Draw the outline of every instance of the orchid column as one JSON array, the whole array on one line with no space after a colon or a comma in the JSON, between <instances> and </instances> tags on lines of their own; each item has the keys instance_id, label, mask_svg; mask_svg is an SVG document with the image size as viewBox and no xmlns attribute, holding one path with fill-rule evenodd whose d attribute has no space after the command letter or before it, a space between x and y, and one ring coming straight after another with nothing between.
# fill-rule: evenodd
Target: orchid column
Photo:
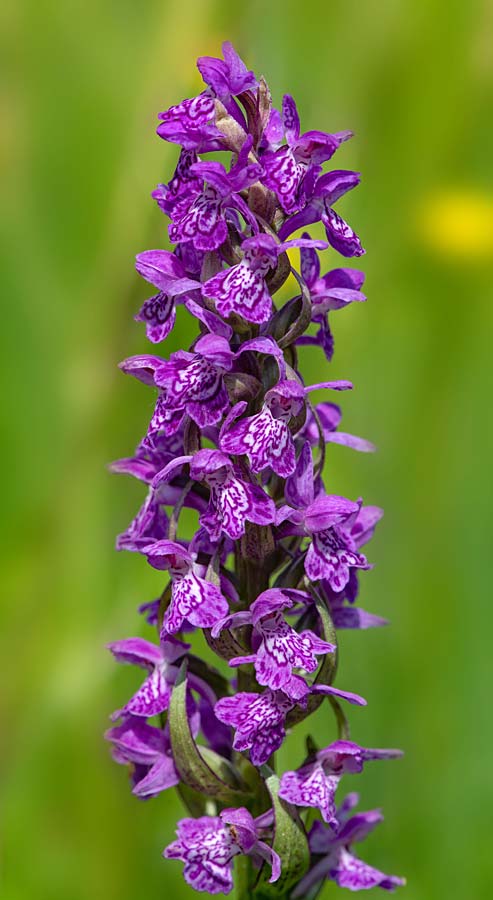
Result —
<instances>
[{"instance_id":1,"label":"orchid column","mask_svg":"<svg viewBox=\"0 0 493 900\"><path fill-rule=\"evenodd\" d=\"M174 327L177 304L186 308L196 332L190 348L166 356L146 355L126 359L121 368L155 390L156 404L148 429L133 456L113 463L114 471L130 474L147 484L147 496L138 514L118 540L118 548L137 552L164 575L161 596L139 608L160 638L156 643L134 636L109 645L116 659L145 669L146 679L128 702L112 716L115 723L107 733L116 761L129 766L134 794L145 799L176 786L189 815L178 823L177 838L163 854L183 862L186 882L198 891L229 894L235 877L237 897L316 898L327 878L353 891L378 886L391 891L403 882L362 862L351 849L382 819L378 811L354 813L357 794L340 795L343 775L361 772L366 761L398 756L400 751L363 748L350 740L344 705L365 706L363 697L335 686L338 629L380 626L385 621L356 606L359 572L371 568L363 551L382 513L380 509L326 491L322 477L327 444L335 442L366 453L374 448L367 441L340 431L341 408L330 399L314 406L311 391L341 392L353 387L348 380L306 384L298 364L298 346L311 343L330 362L334 349L328 314L365 298L361 291L364 275L346 266L321 275L318 252L330 246L345 258L364 254L358 236L333 208L336 201L360 181L356 172L322 169L350 133L301 132L296 106L289 94L283 98L282 115L272 106L268 85L248 70L229 43L223 45L224 59L199 58L205 91L160 114L159 136L181 146L175 175L152 194L171 221L168 234L175 250L149 250L137 256L137 270L157 290L137 314L153 344L162 343ZM312 738L298 749L299 769L276 773L275 753L294 726L325 702L333 712L337 738L326 748ZM200 631L219 662L216 668L191 649L186 637ZM180 516L185 507L196 512L197 528L192 540L185 539ZM327 240L293 234L321 220ZM290 279L295 295L281 305L276 293ZM288 251L299 248L300 270L291 267ZM225 164L207 157L213 151L224 151Z\"/></svg>"}]
</instances>

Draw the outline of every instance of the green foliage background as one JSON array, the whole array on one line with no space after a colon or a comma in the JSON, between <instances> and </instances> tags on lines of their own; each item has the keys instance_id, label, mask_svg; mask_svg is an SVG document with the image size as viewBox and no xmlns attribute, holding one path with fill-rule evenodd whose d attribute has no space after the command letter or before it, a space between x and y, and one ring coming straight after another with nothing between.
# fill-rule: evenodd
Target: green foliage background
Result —
<instances>
[{"instance_id":1,"label":"green foliage background","mask_svg":"<svg viewBox=\"0 0 493 900\"><path fill-rule=\"evenodd\" d=\"M490 0L334 0L328 3L263 2L87 0L7 0L2 9L1 165L3 173L1 235L3 307L2 476L1 604L2 716L2 900L118 900L191 897L176 863L163 863L159 853L172 836L180 805L172 792L144 804L131 797L124 770L111 762L101 737L110 711L118 707L137 683L138 673L113 666L103 644L136 631L136 605L155 596L161 578L137 557L113 553L114 535L126 526L142 497L142 487L106 474L105 461L132 451L149 417L152 399L146 388L120 377L115 364L146 346L142 328L131 319L147 291L133 272L133 255L165 241L165 221L148 196L156 183L169 177L177 152L154 137L155 113L198 89L194 57L217 52L223 39L230 38L257 72L266 74L276 101L288 90L299 100L304 128L354 129L357 138L338 153L336 166L362 169L363 184L339 206L363 237L369 302L333 315L337 351L330 375L353 379L356 391L343 397L344 428L375 440L380 450L374 458L331 447L327 467L330 490L384 505L387 513L369 553L377 568L363 579L362 606L392 619L391 629L343 636L339 686L365 694L369 709L350 711L354 737L365 745L405 747L404 761L374 765L349 788L361 788L363 809L382 804L387 820L365 849L366 859L387 871L408 875L408 900L491 898L493 875L491 844L491 603L488 564L491 530L490 468L491 274L493 251L492 6ZM312 725L320 743L334 736L328 705ZM166 351L189 344L190 328L182 317ZM307 376L321 378L324 361L315 351L305 355ZM300 740L292 736L282 764L298 764Z\"/></svg>"}]
</instances>

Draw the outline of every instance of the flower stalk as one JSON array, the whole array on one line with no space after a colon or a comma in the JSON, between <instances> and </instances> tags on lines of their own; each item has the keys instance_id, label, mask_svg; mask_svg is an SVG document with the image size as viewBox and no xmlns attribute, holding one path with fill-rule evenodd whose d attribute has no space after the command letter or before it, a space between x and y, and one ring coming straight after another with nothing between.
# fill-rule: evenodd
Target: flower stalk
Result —
<instances>
[{"instance_id":1,"label":"flower stalk","mask_svg":"<svg viewBox=\"0 0 493 900\"><path fill-rule=\"evenodd\" d=\"M340 779L361 772L367 761L400 756L399 750L366 749L351 741L345 707L367 705L362 696L335 686L340 629L383 626L384 620L358 607L359 574L371 568L363 551L383 511L327 491L322 478L327 445L335 442L364 453L375 449L368 441L340 431L341 411L332 394L353 388L347 379L306 384L302 374L303 346L314 346L329 363L335 347L328 316L352 303L364 301L362 271L342 266L322 275L319 253L330 247L347 259L364 254L359 238L333 205L359 182L358 173L322 168L351 133L301 132L296 103L285 94L281 113L274 108L267 83L250 72L228 42L222 59L203 57L197 63L206 85L202 93L159 114L158 136L181 147L174 176L152 194L170 221L169 238L175 249L148 250L137 255L137 272L157 290L136 315L152 344L163 344L173 328L180 305L197 328L190 348L166 356L150 353L125 359L120 368L155 391L155 407L146 433L133 455L111 464L114 471L133 475L148 487L143 506L117 542L117 548L141 554L164 578L157 598L139 608L158 639L128 638L109 645L116 660L143 668L146 679L114 717L107 735L116 761L129 767L134 795L149 799L175 786L189 814L178 823L176 839L164 849L165 858L182 860L187 884L210 895L236 890L237 898L315 898L327 878L353 891L378 886L390 891L404 882L364 863L351 849L381 820L380 812L352 813L358 795L340 796ZM276 773L275 755L291 730L326 701L334 713L336 739L324 748L311 736L295 770ZM202 633L218 665L196 654L187 638ZM193 510L197 527L191 540L183 533L182 511ZM314 239L306 228L321 221L326 239ZM312 401L314 391L330 392L321 404ZM299 252L299 268L291 263L293 249Z\"/></svg>"}]
</instances>

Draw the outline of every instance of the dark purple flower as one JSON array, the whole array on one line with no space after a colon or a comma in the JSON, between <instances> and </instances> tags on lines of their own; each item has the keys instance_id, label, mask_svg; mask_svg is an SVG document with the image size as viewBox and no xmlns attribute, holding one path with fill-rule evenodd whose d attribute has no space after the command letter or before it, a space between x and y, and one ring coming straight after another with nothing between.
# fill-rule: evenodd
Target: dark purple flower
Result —
<instances>
[{"instance_id":1,"label":"dark purple flower","mask_svg":"<svg viewBox=\"0 0 493 900\"><path fill-rule=\"evenodd\" d=\"M210 91L205 91L199 95L183 101L158 115L160 122L157 128L157 134L164 140L179 144L183 149L202 152L211 151L224 148L224 138L221 132L216 128L216 102Z\"/></svg>"},{"instance_id":2,"label":"dark purple flower","mask_svg":"<svg viewBox=\"0 0 493 900\"><path fill-rule=\"evenodd\" d=\"M253 764L259 766L266 762L272 754L280 747L285 736L285 720L287 713L295 706L294 702L281 691L274 692L267 688L262 694L243 692L231 697L222 698L215 704L215 714L220 721L235 728L236 732L233 744L234 749L241 751L250 750L250 759Z\"/></svg>"},{"instance_id":3,"label":"dark purple flower","mask_svg":"<svg viewBox=\"0 0 493 900\"><path fill-rule=\"evenodd\" d=\"M154 432L151 442L144 438L138 446L133 457L122 458L110 464L110 468L112 472L131 475L149 485L157 473L177 456L183 454L183 428L176 430L175 435L168 436Z\"/></svg>"},{"instance_id":4,"label":"dark purple flower","mask_svg":"<svg viewBox=\"0 0 493 900\"><path fill-rule=\"evenodd\" d=\"M172 688L178 672L177 660L181 658L188 649L187 645L173 638L168 638L158 646L140 638L129 638L108 644L108 648L118 662L128 663L142 667L150 673L139 689L122 709L112 716L116 719L123 715L130 715L148 718L159 714L168 708Z\"/></svg>"},{"instance_id":5,"label":"dark purple flower","mask_svg":"<svg viewBox=\"0 0 493 900\"><path fill-rule=\"evenodd\" d=\"M227 41L222 46L224 60L211 57L198 57L197 66L204 81L209 87L217 98L221 100L226 107L230 98L257 87L257 80L253 72L248 70L231 43Z\"/></svg>"},{"instance_id":6,"label":"dark purple flower","mask_svg":"<svg viewBox=\"0 0 493 900\"><path fill-rule=\"evenodd\" d=\"M263 693L241 692L231 697L223 697L215 704L215 712L218 719L226 724L233 726L236 730L233 746L236 750L243 751L249 749L251 762L260 767L281 745L285 736L285 721L287 714L297 704L282 691L273 691L268 688ZM314 692L332 695L358 705L365 705L366 701L357 695L325 685L317 685L312 688Z\"/></svg>"},{"instance_id":7,"label":"dark purple flower","mask_svg":"<svg viewBox=\"0 0 493 900\"><path fill-rule=\"evenodd\" d=\"M239 193L258 180L263 171L259 163L249 161L249 156L253 142L248 138L238 156L238 160L228 173L220 162L199 162L192 165L190 170L193 175L201 178L206 185L201 193L197 195L187 211L169 226L169 236L172 243L191 241L198 250L212 251L220 247L227 238L227 220L228 212L240 212L244 218L254 229L258 231L258 225Z\"/></svg>"},{"instance_id":8,"label":"dark purple flower","mask_svg":"<svg viewBox=\"0 0 493 900\"><path fill-rule=\"evenodd\" d=\"M185 620L196 627L209 628L228 613L228 603L217 586L201 577L190 553L174 541L162 540L142 548L142 552L146 555L149 562L156 569L169 571L172 581L171 602L164 615L161 638L165 639L166 635L175 633L181 629Z\"/></svg>"},{"instance_id":9,"label":"dark purple flower","mask_svg":"<svg viewBox=\"0 0 493 900\"><path fill-rule=\"evenodd\" d=\"M263 409L256 415L235 421L246 409L246 403L238 403L226 418L221 429L219 440L221 449L231 454L246 454L253 472L258 473L269 467L279 476L285 478L293 474L296 467L295 443L288 423L300 414L304 406L307 393L317 388L328 388L340 390L350 387L349 382L337 381L306 387L294 380L283 379L265 393Z\"/></svg>"},{"instance_id":10,"label":"dark purple flower","mask_svg":"<svg viewBox=\"0 0 493 900\"><path fill-rule=\"evenodd\" d=\"M329 603L330 611L335 629L365 629L384 626L389 624L388 620L377 615L372 614L361 608L353 606L346 606L341 595L331 592L331 598Z\"/></svg>"},{"instance_id":11,"label":"dark purple flower","mask_svg":"<svg viewBox=\"0 0 493 900\"><path fill-rule=\"evenodd\" d=\"M170 477L175 469L187 463L190 465L190 476L195 481L204 482L209 486L210 494L207 510L200 517L200 523L207 531L212 541L217 542L223 533L233 540L239 539L245 531L245 521L263 525L272 524L275 520L275 505L271 498L255 483L244 480L242 473L231 461L229 457L219 451L204 449L196 453L194 457L181 457L157 475L154 481L154 488L158 487Z\"/></svg>"},{"instance_id":12,"label":"dark purple flower","mask_svg":"<svg viewBox=\"0 0 493 900\"><path fill-rule=\"evenodd\" d=\"M238 469L231 463L230 459L219 451L209 450L202 450L194 456L190 465L190 473L193 480L206 481L210 489L210 498L207 510L200 518L201 523L207 530L212 540L217 541L223 532L235 541L244 533L246 520L261 525L273 524L275 517L275 507L273 501L257 484L243 480Z\"/></svg>"},{"instance_id":13,"label":"dark purple flower","mask_svg":"<svg viewBox=\"0 0 493 900\"><path fill-rule=\"evenodd\" d=\"M351 434L345 433L338 430L342 415L340 407L332 402L322 402L314 408L319 421L325 443L336 443L361 452L374 452L376 448L371 442ZM312 446L318 445L320 438L319 427L311 409L308 409L304 428L297 434L297 440L308 440Z\"/></svg>"},{"instance_id":14,"label":"dark purple flower","mask_svg":"<svg viewBox=\"0 0 493 900\"><path fill-rule=\"evenodd\" d=\"M298 340L298 344L312 344L321 345L329 362L333 355L334 343L328 317L329 311L343 308L353 302L360 302L366 300L365 296L360 290L365 278L364 273L346 268L335 269L320 277L320 259L313 249L307 246L301 248L301 273L309 290L312 303L312 321L320 326L316 336L303 336ZM308 233L304 233L303 238L309 237Z\"/></svg>"},{"instance_id":15,"label":"dark purple flower","mask_svg":"<svg viewBox=\"0 0 493 900\"><path fill-rule=\"evenodd\" d=\"M170 437L179 430L186 412L201 428L217 423L229 405L229 398L223 380L224 373L231 369L234 357L226 338L213 334L205 334L197 341L193 352L179 351L170 355L169 361L154 357L133 357L120 364L123 371L148 383L152 383L161 389L149 427L146 439L152 447L161 434Z\"/></svg>"},{"instance_id":16,"label":"dark purple flower","mask_svg":"<svg viewBox=\"0 0 493 900\"><path fill-rule=\"evenodd\" d=\"M309 578L314 581L325 578L335 592L342 590L348 582L351 568L368 569L368 563L364 555L356 552L356 546L351 534L351 529L361 508L360 504L354 503L336 495L328 495L316 498L305 511L305 525L312 538L305 560L305 570Z\"/></svg>"},{"instance_id":17,"label":"dark purple flower","mask_svg":"<svg viewBox=\"0 0 493 900\"><path fill-rule=\"evenodd\" d=\"M276 267L279 254L294 246L317 247L322 250L326 245L324 242L311 240L308 235L303 238L280 243L268 234L258 234L243 241L242 247L243 257L240 262L219 273L207 281L202 287L203 296L214 299L216 308L220 314L226 317L233 313L242 316L246 321L258 324L264 323L270 318L272 311L272 298L265 279L271 269Z\"/></svg>"},{"instance_id":18,"label":"dark purple flower","mask_svg":"<svg viewBox=\"0 0 493 900\"><path fill-rule=\"evenodd\" d=\"M189 150L182 149L178 161L173 177L167 184L160 184L152 193L153 198L157 201L158 206L172 219L178 218L186 212L195 198L202 191L202 180L190 171L193 164L200 160L195 150Z\"/></svg>"},{"instance_id":19,"label":"dark purple flower","mask_svg":"<svg viewBox=\"0 0 493 900\"><path fill-rule=\"evenodd\" d=\"M158 401L160 416L169 414L171 418L171 434L179 424L185 412L202 428L218 422L229 404L229 398L223 380L224 373L231 369L234 356L225 338L207 333L197 341L193 354L180 351L171 355L169 362L165 362L155 371L155 384L163 390Z\"/></svg>"},{"instance_id":20,"label":"dark purple flower","mask_svg":"<svg viewBox=\"0 0 493 900\"><path fill-rule=\"evenodd\" d=\"M105 738L111 742L114 749L113 754L117 762L134 765L133 782L133 793L142 798L156 795L165 790L178 784L179 777L174 764L168 730L164 731L148 724L141 718L133 716L126 716L122 723L109 729L105 734Z\"/></svg>"},{"instance_id":21,"label":"dark purple flower","mask_svg":"<svg viewBox=\"0 0 493 900\"><path fill-rule=\"evenodd\" d=\"M235 455L247 455L253 472L258 473L269 467L281 477L285 478L293 472L296 464L294 441L289 426L290 420L299 414L304 404L305 392L302 385L295 381L283 380L266 393L262 410L255 415L241 419L233 423L232 415L239 416L246 409L246 403L238 404L224 423L220 436L220 446L222 451Z\"/></svg>"},{"instance_id":22,"label":"dark purple flower","mask_svg":"<svg viewBox=\"0 0 493 900\"><path fill-rule=\"evenodd\" d=\"M364 252L358 237L351 228L335 211L332 207L335 202L348 191L356 187L360 179L360 174L348 171L337 170L320 176L309 188L306 198L306 204L302 210L294 215L284 223L279 232L280 240L285 240L295 231L299 228L321 221L325 227L327 239L333 248L346 257L362 256Z\"/></svg>"},{"instance_id":23,"label":"dark purple flower","mask_svg":"<svg viewBox=\"0 0 493 900\"><path fill-rule=\"evenodd\" d=\"M358 800L358 795L349 795L337 814L338 822L335 829L326 827L320 822L315 823L310 833L310 848L315 857L321 857L299 883L293 893L293 900L304 897L312 887L327 877L336 882L339 887L345 887L352 891L365 890L377 887L390 891L405 884L405 880L396 876L389 876L363 862L351 852L351 845L364 839L384 819L379 809L357 814L347 819L347 813Z\"/></svg>"},{"instance_id":24,"label":"dark purple flower","mask_svg":"<svg viewBox=\"0 0 493 900\"><path fill-rule=\"evenodd\" d=\"M275 150L269 150L262 155L262 163L265 169L263 181L277 196L284 211L288 214L296 213L303 204L304 199L300 192L300 187L309 167L315 167L319 173L321 163L331 158L341 143L353 135L348 131L337 134L329 134L318 131L310 131L300 135L300 123L297 109L294 99L287 94L283 98L282 117L287 145Z\"/></svg>"},{"instance_id":25,"label":"dark purple flower","mask_svg":"<svg viewBox=\"0 0 493 900\"><path fill-rule=\"evenodd\" d=\"M303 678L293 674L293 669L301 669L308 674L316 671L318 664L317 655L335 652L336 646L318 638L312 631L306 630L299 633L287 623L282 613L283 609L292 608L296 600L309 596L301 592L286 590L270 589L259 595L248 611L235 613L217 623L212 630L216 636L225 627L230 628L249 624L253 625L252 643L253 654L232 659L229 664L237 666L246 663L254 663L258 683L263 686L267 686L274 691L281 690L293 700L300 700L310 692Z\"/></svg>"},{"instance_id":26,"label":"dark purple flower","mask_svg":"<svg viewBox=\"0 0 493 900\"><path fill-rule=\"evenodd\" d=\"M188 277L182 264L175 254L162 250L150 250L137 255L136 260L136 268L140 275L159 289L159 293L146 301L135 318L146 324L146 331L148 339L153 343L162 342L168 335L174 326L176 315L175 300L183 295L200 289L200 285Z\"/></svg>"},{"instance_id":27,"label":"dark purple flower","mask_svg":"<svg viewBox=\"0 0 493 900\"><path fill-rule=\"evenodd\" d=\"M344 524L344 532L350 527L349 534L349 539L354 550L358 550L372 538L377 524L383 515L383 511L379 506L360 506L356 518L352 517ZM332 585L330 578L323 578L321 588L329 604L338 603L343 597L351 603L355 602L359 589L357 573L357 567L350 569L349 577L341 592L338 588ZM379 624L383 624L385 620L380 620Z\"/></svg>"},{"instance_id":28,"label":"dark purple flower","mask_svg":"<svg viewBox=\"0 0 493 900\"><path fill-rule=\"evenodd\" d=\"M237 809L225 809L217 816L205 816L195 819L183 819L178 824L177 839L165 849L163 854L166 858L179 859L184 862L184 878L195 890L212 894L223 893L228 894L233 886L232 870L234 856L241 854L248 854L260 860L266 860L272 867L270 882L275 882L280 876L281 862L277 854L269 846L259 839L258 829L252 816L244 807Z\"/></svg>"},{"instance_id":29,"label":"dark purple flower","mask_svg":"<svg viewBox=\"0 0 493 900\"><path fill-rule=\"evenodd\" d=\"M361 773L365 761L376 759L388 759L402 756L401 751L395 750L365 749L350 741L340 740L334 742L323 750L317 752L314 759L295 771L284 772L281 779L280 796L285 800L297 806L319 808L324 821L336 827L338 823L334 797L341 775L348 773Z\"/></svg>"},{"instance_id":30,"label":"dark purple flower","mask_svg":"<svg viewBox=\"0 0 493 900\"><path fill-rule=\"evenodd\" d=\"M362 510L361 501L354 502L340 496L321 493L314 497L315 491L311 453L309 445L305 444L296 469L286 485L286 497L299 508L294 509L284 506L277 513L278 525L287 519L293 522L300 533L305 533L312 538L305 557L305 571L311 581L326 580L333 591L337 593L343 590L349 582L351 569L355 568L368 569L369 565L364 555L356 551L363 541L358 541L359 529L365 530L365 514ZM369 514L374 526L374 512ZM362 524L357 526L358 518ZM370 507L372 511L378 509Z\"/></svg>"},{"instance_id":31,"label":"dark purple flower","mask_svg":"<svg viewBox=\"0 0 493 900\"><path fill-rule=\"evenodd\" d=\"M151 542L167 537L169 521L159 497L153 490L149 490L146 499L137 514L123 533L118 536L116 544L117 550L125 550L135 552L141 552L142 547Z\"/></svg>"}]
</instances>

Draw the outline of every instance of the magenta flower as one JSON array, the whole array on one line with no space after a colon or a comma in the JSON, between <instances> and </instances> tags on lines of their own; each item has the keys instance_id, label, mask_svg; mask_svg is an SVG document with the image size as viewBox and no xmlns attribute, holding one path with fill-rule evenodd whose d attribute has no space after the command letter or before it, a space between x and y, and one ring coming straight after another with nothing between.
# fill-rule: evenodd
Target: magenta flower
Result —
<instances>
[{"instance_id":1,"label":"magenta flower","mask_svg":"<svg viewBox=\"0 0 493 900\"><path fill-rule=\"evenodd\" d=\"M327 245L323 242L311 240L308 235L301 239L278 243L270 234L258 234L243 241L241 249L244 254L241 262L216 275L206 282L202 288L204 296L214 299L217 312L226 317L233 313L240 315L247 321L258 324L268 321L272 312L272 299L266 280L268 273L276 267L279 255L291 247L316 247L323 250Z\"/></svg>"},{"instance_id":2,"label":"magenta flower","mask_svg":"<svg viewBox=\"0 0 493 900\"><path fill-rule=\"evenodd\" d=\"M389 876L365 863L353 854L351 848L352 843L363 841L383 818L378 809L348 817L348 812L358 801L358 795L354 794L348 796L337 812L335 831L325 827L319 822L315 823L310 834L310 848L317 861L309 873L301 881L293 893L293 898L303 898L311 887L328 877L339 885L353 891L370 889L376 886L390 891L405 884L405 880L395 876Z\"/></svg>"},{"instance_id":3,"label":"magenta flower","mask_svg":"<svg viewBox=\"0 0 493 900\"><path fill-rule=\"evenodd\" d=\"M174 325L176 317L175 301L184 295L199 290L201 286L188 277L182 264L176 255L164 250L153 250L139 254L136 258L136 269L142 277L158 288L159 293L146 301L135 319L145 323L147 336L151 342L155 343L163 341L171 331Z\"/></svg>"},{"instance_id":4,"label":"magenta flower","mask_svg":"<svg viewBox=\"0 0 493 900\"><path fill-rule=\"evenodd\" d=\"M272 589L262 593L251 606L249 611L233 613L216 624L213 629L213 633L216 637L223 628L237 627L249 624L253 625L252 644L253 654L234 658L229 661L231 667L250 663L254 665L258 683L275 691L282 690L290 699L299 700L309 694L309 689L302 677L293 674L293 669L300 669L307 673L314 673L318 667L317 655L335 652L335 645L321 639L311 631L298 632L288 624L282 613L284 609L293 607L298 595L306 598L310 595L290 590L284 591Z\"/></svg>"},{"instance_id":5,"label":"magenta flower","mask_svg":"<svg viewBox=\"0 0 493 900\"><path fill-rule=\"evenodd\" d=\"M243 480L238 468L233 465L229 457L218 451L204 449L195 455L190 464L190 474L194 480L207 482L210 490L210 498L207 510L200 518L201 524L205 527L213 541L217 541L222 532L235 541L244 533L246 521L261 525L269 525L275 521L275 507L271 498L255 483Z\"/></svg>"},{"instance_id":6,"label":"magenta flower","mask_svg":"<svg viewBox=\"0 0 493 900\"><path fill-rule=\"evenodd\" d=\"M190 172L205 183L203 190L193 200L188 210L169 226L169 236L172 243L191 241L197 250L215 251L226 239L228 221L236 222L236 212L240 212L247 223L256 227L256 223L239 192L248 188L257 181L262 173L262 167L257 163L249 163L248 159L251 149L251 140L247 139L238 157L236 164L228 172L220 162L198 162L191 165Z\"/></svg>"},{"instance_id":7,"label":"magenta flower","mask_svg":"<svg viewBox=\"0 0 493 900\"><path fill-rule=\"evenodd\" d=\"M127 715L121 724L113 727L106 732L105 738L113 744L113 758L119 763L132 765L133 794L142 798L154 796L169 788L177 785L180 781L172 755L169 733L146 723L142 718Z\"/></svg>"},{"instance_id":8,"label":"magenta flower","mask_svg":"<svg viewBox=\"0 0 493 900\"><path fill-rule=\"evenodd\" d=\"M233 423L233 416L238 417L246 408L246 403L237 404L223 426L219 439L221 450L232 455L247 455L253 472L258 473L269 467L281 477L285 478L293 472L296 464L294 440L288 423L300 413L304 405L305 390L298 382L283 380L265 394L265 401L261 411L254 416L243 418Z\"/></svg>"},{"instance_id":9,"label":"magenta flower","mask_svg":"<svg viewBox=\"0 0 493 900\"><path fill-rule=\"evenodd\" d=\"M109 644L108 648L118 662L127 663L141 667L148 671L149 675L138 690L127 703L123 709L114 714L114 718L118 718L123 714L146 717L158 715L168 708L171 694L171 689L176 679L178 671L177 661L182 657L188 648L186 644L171 638L164 641L158 646L140 638L129 638Z\"/></svg>"},{"instance_id":10,"label":"magenta flower","mask_svg":"<svg viewBox=\"0 0 493 900\"><path fill-rule=\"evenodd\" d=\"M288 771L283 774L279 794L285 800L297 806L318 808L325 822L337 827L337 817L334 796L341 777L346 773L360 773L363 769L364 762L369 760L394 758L402 755L401 751L395 750L365 749L350 741L341 740L333 743L323 750L317 752L314 759L295 771Z\"/></svg>"},{"instance_id":11,"label":"magenta flower","mask_svg":"<svg viewBox=\"0 0 493 900\"><path fill-rule=\"evenodd\" d=\"M333 134L316 131L309 131L300 136L300 120L295 102L290 95L284 95L283 100L283 113L282 118L287 145L275 150L269 150L262 157L265 173L263 180L266 185L275 192L284 211L289 214L296 212L304 205L300 189L307 172L311 169L317 172L321 170L321 163L331 158L341 143L353 135L349 131Z\"/></svg>"},{"instance_id":12,"label":"magenta flower","mask_svg":"<svg viewBox=\"0 0 493 900\"><path fill-rule=\"evenodd\" d=\"M273 691L267 688L262 694L250 693L238 693L233 696L220 699L215 705L215 714L220 721L232 726L237 730L233 744L234 749L243 751L249 749L251 762L260 767L280 747L286 734L285 725L286 715L295 707L295 702L282 691ZM360 696L325 685L317 686L312 689L316 692L322 692L357 705L365 705L366 701ZM306 702L306 695L300 702Z\"/></svg>"},{"instance_id":13,"label":"magenta flower","mask_svg":"<svg viewBox=\"0 0 493 900\"><path fill-rule=\"evenodd\" d=\"M198 574L191 555L176 542L161 540L141 548L150 563L157 570L168 570L172 579L171 602L164 615L161 638L165 639L166 635L175 633L180 630L185 620L194 626L209 628L213 626L219 618L227 614L229 607L219 588Z\"/></svg>"},{"instance_id":14,"label":"magenta flower","mask_svg":"<svg viewBox=\"0 0 493 900\"><path fill-rule=\"evenodd\" d=\"M333 204L348 191L356 187L360 179L357 173L339 170L323 175L310 185L305 201L304 208L284 223L279 232L280 239L286 240L296 229L321 221L325 227L327 240L335 250L345 257L361 256L365 252L358 237L349 225L333 208Z\"/></svg>"},{"instance_id":15,"label":"magenta flower","mask_svg":"<svg viewBox=\"0 0 493 900\"><path fill-rule=\"evenodd\" d=\"M274 882L279 879L281 865L278 855L266 844L258 838L258 831L255 821L245 808L224 809L218 817L205 816L197 819L185 819L178 822L177 839L164 850L164 857L172 859L181 859L184 863L184 878L195 890L211 894L222 893L228 894L233 886L232 870L234 856L244 853L260 860L266 859L273 870L269 881Z\"/></svg>"}]
</instances>

